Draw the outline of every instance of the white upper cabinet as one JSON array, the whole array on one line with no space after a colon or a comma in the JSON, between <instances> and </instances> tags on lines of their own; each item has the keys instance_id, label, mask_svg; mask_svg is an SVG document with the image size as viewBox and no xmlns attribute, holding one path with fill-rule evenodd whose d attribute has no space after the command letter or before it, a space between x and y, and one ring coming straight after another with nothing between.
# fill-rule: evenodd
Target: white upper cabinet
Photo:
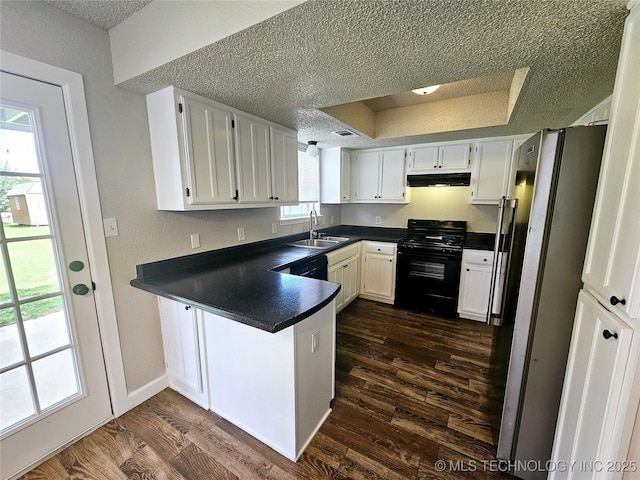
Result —
<instances>
[{"instance_id":1,"label":"white upper cabinet","mask_svg":"<svg viewBox=\"0 0 640 480\"><path fill-rule=\"evenodd\" d=\"M298 184L298 163L297 140L296 132L282 128L277 128L271 127L271 157L272 189L273 201L282 204L297 204L299 199Z\"/></svg>"},{"instance_id":2,"label":"white upper cabinet","mask_svg":"<svg viewBox=\"0 0 640 480\"><path fill-rule=\"evenodd\" d=\"M411 147L408 154L409 158L407 173L436 173L438 168L439 148L436 144L432 145L424 145Z\"/></svg>"},{"instance_id":3,"label":"white upper cabinet","mask_svg":"<svg viewBox=\"0 0 640 480\"><path fill-rule=\"evenodd\" d=\"M408 152L409 159L408 163L407 174L453 173L456 172L468 172L470 164L470 157L472 145L469 141L463 142L452 142L428 144L411 146Z\"/></svg>"},{"instance_id":4,"label":"white upper cabinet","mask_svg":"<svg viewBox=\"0 0 640 480\"><path fill-rule=\"evenodd\" d=\"M470 164L471 144L467 142L462 143L458 143L444 144L439 147L438 170L441 171L463 171L468 170Z\"/></svg>"},{"instance_id":5,"label":"white upper cabinet","mask_svg":"<svg viewBox=\"0 0 640 480\"><path fill-rule=\"evenodd\" d=\"M270 141L270 129L269 125L246 116L235 114L236 154L238 169L238 179L240 194L240 201L247 203L258 203L269 202L272 196L271 191L271 164Z\"/></svg>"},{"instance_id":6,"label":"white upper cabinet","mask_svg":"<svg viewBox=\"0 0 640 480\"><path fill-rule=\"evenodd\" d=\"M157 207L161 210L194 210L240 208L247 206L268 206L274 203L297 203L297 137L295 132L243 113L200 96L171 87L147 95L147 103L156 190Z\"/></svg>"},{"instance_id":7,"label":"white upper cabinet","mask_svg":"<svg viewBox=\"0 0 640 480\"><path fill-rule=\"evenodd\" d=\"M349 203L351 199L351 152L342 148L325 148L320 151L320 169L321 203L332 204Z\"/></svg>"},{"instance_id":8,"label":"white upper cabinet","mask_svg":"<svg viewBox=\"0 0 640 480\"><path fill-rule=\"evenodd\" d=\"M405 164L405 149L373 149L352 152L352 193L351 202L366 203L406 203L405 189L406 185Z\"/></svg>"},{"instance_id":9,"label":"white upper cabinet","mask_svg":"<svg viewBox=\"0 0 640 480\"><path fill-rule=\"evenodd\" d=\"M502 196L508 196L512 158L513 138L490 140L476 143L472 167L471 185L469 202L473 204L497 204Z\"/></svg>"},{"instance_id":10,"label":"white upper cabinet","mask_svg":"<svg viewBox=\"0 0 640 480\"><path fill-rule=\"evenodd\" d=\"M628 319L640 319L640 190L638 186L640 175L640 83L637 78L640 67L640 7L636 6L627 19L616 80L613 95L611 120L607 132L601 169L584 268L582 277L586 288L614 313Z\"/></svg>"}]
</instances>

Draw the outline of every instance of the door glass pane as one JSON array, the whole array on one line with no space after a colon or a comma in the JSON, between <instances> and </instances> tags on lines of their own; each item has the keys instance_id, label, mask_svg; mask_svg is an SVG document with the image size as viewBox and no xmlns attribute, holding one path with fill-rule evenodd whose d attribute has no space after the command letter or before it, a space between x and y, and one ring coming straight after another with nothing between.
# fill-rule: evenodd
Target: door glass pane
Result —
<instances>
[{"instance_id":1,"label":"door glass pane","mask_svg":"<svg viewBox=\"0 0 640 480\"><path fill-rule=\"evenodd\" d=\"M23 360L24 356L21 345L21 342L14 314L13 307L0 309L0 368L4 368L17 363Z\"/></svg>"},{"instance_id":2,"label":"door glass pane","mask_svg":"<svg viewBox=\"0 0 640 480\"><path fill-rule=\"evenodd\" d=\"M52 298L24 304L20 307L30 356L34 357L69 344L70 340L65 314L63 310L62 296Z\"/></svg>"},{"instance_id":3,"label":"door glass pane","mask_svg":"<svg viewBox=\"0 0 640 480\"><path fill-rule=\"evenodd\" d=\"M11 239L50 234L49 224L50 223L41 181L39 177L20 176L0 176L0 206L4 231L7 238Z\"/></svg>"},{"instance_id":4,"label":"door glass pane","mask_svg":"<svg viewBox=\"0 0 640 480\"><path fill-rule=\"evenodd\" d=\"M32 364L37 393L40 403L40 408L43 410L79 392L74 356L71 349L67 349L41 359Z\"/></svg>"},{"instance_id":5,"label":"door glass pane","mask_svg":"<svg viewBox=\"0 0 640 480\"><path fill-rule=\"evenodd\" d=\"M35 409L32 400L26 368L23 366L0 374L0 430L3 430L35 414Z\"/></svg>"},{"instance_id":6,"label":"door glass pane","mask_svg":"<svg viewBox=\"0 0 640 480\"><path fill-rule=\"evenodd\" d=\"M2 126L0 133L0 171L7 172L32 173L40 173L35 136L33 133L33 119L31 111L17 108L12 106L0 105L0 123Z\"/></svg>"},{"instance_id":7,"label":"door glass pane","mask_svg":"<svg viewBox=\"0 0 640 480\"><path fill-rule=\"evenodd\" d=\"M46 294L60 292L60 288L52 242L49 238L39 240L29 240L11 243L7 245L17 291L20 300Z\"/></svg>"},{"instance_id":8,"label":"door glass pane","mask_svg":"<svg viewBox=\"0 0 640 480\"><path fill-rule=\"evenodd\" d=\"M4 256L0 248L0 304L4 304L10 302L10 295L5 266L4 261ZM0 319L0 325L4 324Z\"/></svg>"}]
</instances>

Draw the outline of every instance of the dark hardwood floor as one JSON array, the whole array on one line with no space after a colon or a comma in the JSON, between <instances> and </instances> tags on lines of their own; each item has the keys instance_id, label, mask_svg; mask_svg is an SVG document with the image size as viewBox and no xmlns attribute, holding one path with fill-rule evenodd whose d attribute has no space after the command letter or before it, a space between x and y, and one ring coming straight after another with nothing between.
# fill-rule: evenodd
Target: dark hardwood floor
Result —
<instances>
[{"instance_id":1,"label":"dark hardwood floor","mask_svg":"<svg viewBox=\"0 0 640 480\"><path fill-rule=\"evenodd\" d=\"M220 417L204 410L168 389L74 444L27 474L24 479L242 479L463 479L501 479L514 478L496 471L495 450L488 425L489 417L487 405L489 360L493 339L493 328L474 322L419 315L379 303L358 299L338 316L336 396L332 413L297 463L290 461Z\"/></svg>"}]
</instances>

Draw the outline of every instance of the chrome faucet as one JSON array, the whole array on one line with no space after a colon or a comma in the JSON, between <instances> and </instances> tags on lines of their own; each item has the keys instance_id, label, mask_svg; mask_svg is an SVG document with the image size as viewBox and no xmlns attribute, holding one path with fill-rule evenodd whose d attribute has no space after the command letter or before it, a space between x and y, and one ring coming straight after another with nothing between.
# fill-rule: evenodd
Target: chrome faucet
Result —
<instances>
[{"instance_id":1,"label":"chrome faucet","mask_svg":"<svg viewBox=\"0 0 640 480\"><path fill-rule=\"evenodd\" d=\"M310 218L309 235L309 239L312 240L314 239L314 234L313 225L317 226L318 224L317 214L314 208L310 212ZM314 220L314 216L315 218L315 223Z\"/></svg>"}]
</instances>

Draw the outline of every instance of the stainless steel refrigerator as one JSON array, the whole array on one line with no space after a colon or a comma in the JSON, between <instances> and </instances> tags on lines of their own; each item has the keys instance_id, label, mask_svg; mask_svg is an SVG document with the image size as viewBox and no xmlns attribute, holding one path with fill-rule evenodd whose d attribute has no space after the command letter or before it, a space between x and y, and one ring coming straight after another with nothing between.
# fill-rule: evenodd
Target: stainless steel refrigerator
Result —
<instances>
[{"instance_id":1,"label":"stainless steel refrigerator","mask_svg":"<svg viewBox=\"0 0 640 480\"><path fill-rule=\"evenodd\" d=\"M538 461L542 467L550 459L578 293L582 286L581 277L606 130L605 125L542 131L525 142L519 147L513 199L503 199L500 206L493 267L492 288L497 289L502 266L497 262L501 256L507 262L503 293L498 305L490 305L489 312L501 312L489 315L488 322L496 326L496 352L491 369L495 384L490 396L490 408L497 437L497 458L513 461ZM523 471L519 469L516 474L523 478L546 478L546 471Z\"/></svg>"}]
</instances>

